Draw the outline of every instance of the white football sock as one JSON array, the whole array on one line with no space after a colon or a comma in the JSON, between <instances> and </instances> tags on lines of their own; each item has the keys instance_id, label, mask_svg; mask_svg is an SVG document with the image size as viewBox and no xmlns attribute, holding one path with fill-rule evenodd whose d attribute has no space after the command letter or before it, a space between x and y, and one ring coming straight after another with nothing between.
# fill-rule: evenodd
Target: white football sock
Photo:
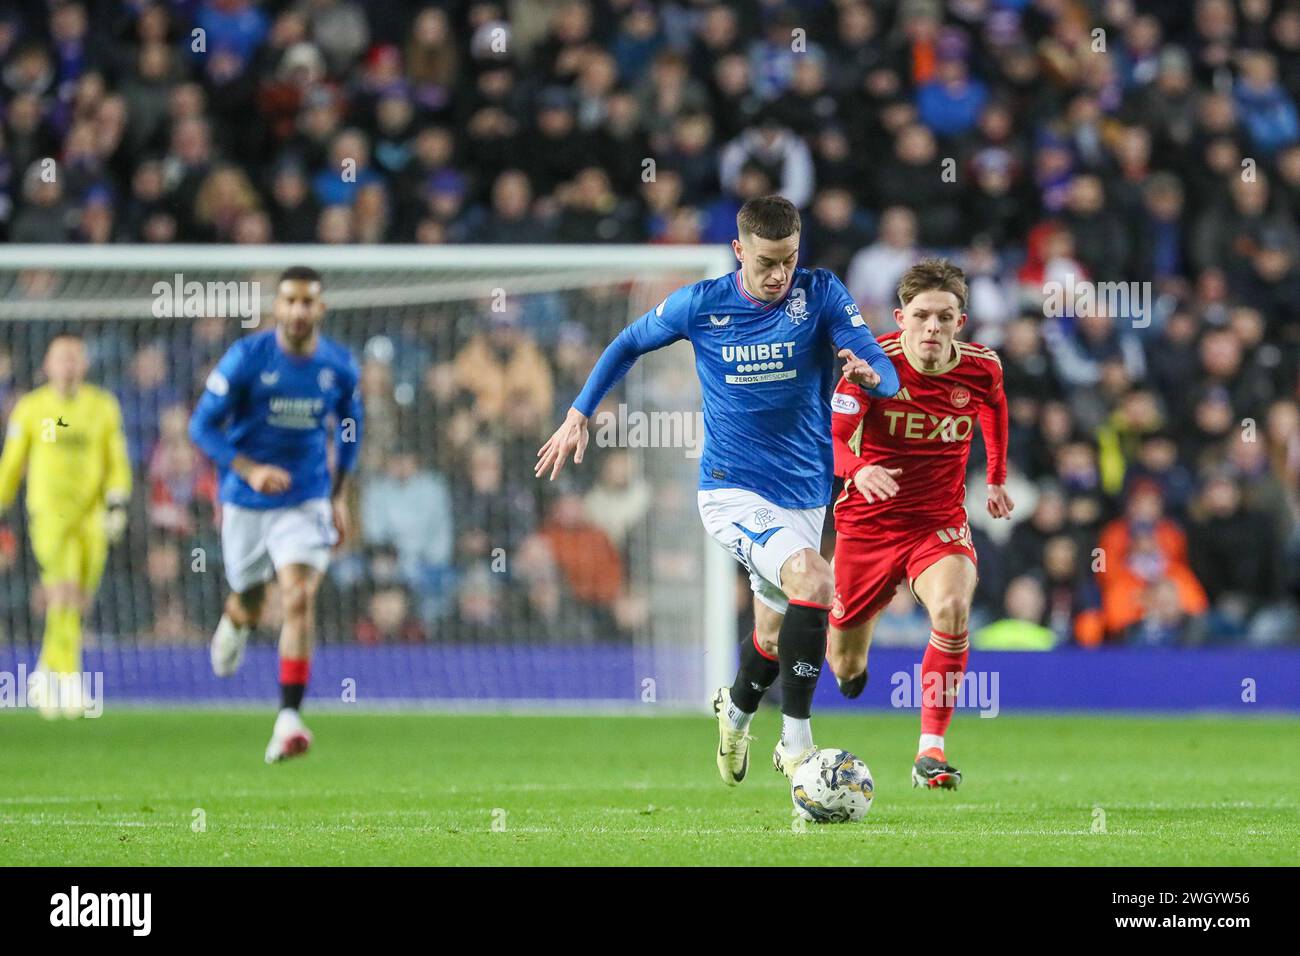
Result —
<instances>
[{"instance_id":1,"label":"white football sock","mask_svg":"<svg viewBox=\"0 0 1300 956\"><path fill-rule=\"evenodd\" d=\"M781 742L786 750L795 753L800 753L814 747L810 719L805 718L796 718L783 714Z\"/></svg>"},{"instance_id":2,"label":"white football sock","mask_svg":"<svg viewBox=\"0 0 1300 956\"><path fill-rule=\"evenodd\" d=\"M728 706L726 710L726 717L732 729L742 731L747 731L754 714L745 712L732 702Z\"/></svg>"},{"instance_id":3,"label":"white football sock","mask_svg":"<svg viewBox=\"0 0 1300 956\"><path fill-rule=\"evenodd\" d=\"M918 748L918 753L921 753L930 748L936 748L942 751L944 750L944 737L941 735L928 734L922 733L920 737Z\"/></svg>"}]
</instances>

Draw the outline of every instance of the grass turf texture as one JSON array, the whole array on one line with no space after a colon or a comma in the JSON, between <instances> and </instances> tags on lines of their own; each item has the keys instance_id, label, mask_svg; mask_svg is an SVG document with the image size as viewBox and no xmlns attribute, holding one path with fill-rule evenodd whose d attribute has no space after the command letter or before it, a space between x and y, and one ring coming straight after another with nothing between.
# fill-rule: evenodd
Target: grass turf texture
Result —
<instances>
[{"instance_id":1,"label":"grass turf texture","mask_svg":"<svg viewBox=\"0 0 1300 956\"><path fill-rule=\"evenodd\" d=\"M956 718L949 753L966 777L958 792L913 791L907 782L917 731L915 714L816 717L817 740L855 751L873 768L876 802L864 824L793 827L787 786L768 762L780 717L767 709L756 718L749 779L736 790L722 786L715 771L716 728L712 717L569 717L307 714L317 745L307 757L269 768L260 760L271 726L271 713L125 710L94 720L48 723L27 711L0 715L0 865L120 865L349 864L842 865L993 864L1100 865L1297 864L1300 860L1300 763L1279 754L1278 743L1295 732L1287 719L1053 717L1004 716L991 720ZM202 809L207 830L195 832L196 809Z\"/></svg>"}]
</instances>

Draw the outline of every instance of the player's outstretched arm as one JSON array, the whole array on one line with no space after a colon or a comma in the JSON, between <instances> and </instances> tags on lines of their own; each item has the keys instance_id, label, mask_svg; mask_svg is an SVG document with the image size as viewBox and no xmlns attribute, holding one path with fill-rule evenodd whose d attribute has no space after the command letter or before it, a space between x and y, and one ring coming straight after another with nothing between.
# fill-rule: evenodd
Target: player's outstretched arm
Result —
<instances>
[{"instance_id":1,"label":"player's outstretched arm","mask_svg":"<svg viewBox=\"0 0 1300 956\"><path fill-rule=\"evenodd\" d=\"M881 376L870 364L856 355L852 349L845 348L839 350L838 357L845 362L842 372L844 379L867 390L875 389L881 383Z\"/></svg>"},{"instance_id":2,"label":"player's outstretched arm","mask_svg":"<svg viewBox=\"0 0 1300 956\"><path fill-rule=\"evenodd\" d=\"M866 390L871 397L890 398L896 394L900 386L896 369L867 326L858 307L839 278L827 270L818 270L825 283L830 337L845 365L843 371L844 377Z\"/></svg>"},{"instance_id":3,"label":"player's outstretched arm","mask_svg":"<svg viewBox=\"0 0 1300 956\"><path fill-rule=\"evenodd\" d=\"M549 480L554 480L572 454L575 465L581 463L589 440L588 417L575 408L571 408L564 422L538 451L538 459L535 469L535 477L540 477L549 470Z\"/></svg>"}]
</instances>

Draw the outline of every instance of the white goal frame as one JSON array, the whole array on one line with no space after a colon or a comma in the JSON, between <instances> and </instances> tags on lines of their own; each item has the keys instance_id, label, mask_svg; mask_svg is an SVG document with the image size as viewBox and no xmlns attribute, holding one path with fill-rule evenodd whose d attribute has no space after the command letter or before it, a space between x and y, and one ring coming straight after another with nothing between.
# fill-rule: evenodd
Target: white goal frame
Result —
<instances>
[{"instance_id":1,"label":"white goal frame","mask_svg":"<svg viewBox=\"0 0 1300 956\"><path fill-rule=\"evenodd\" d=\"M722 245L462 245L440 246L406 245L208 245L196 244L107 246L14 244L0 250L0 267L7 271L37 269L114 271L119 270L277 270L305 262L325 272L429 268L480 270L493 258L520 269L546 269L573 275L576 285L584 278L619 277L634 279L647 270L690 272L703 279L725 274L737 268L732 248ZM732 558L701 529L699 538L703 553L705 600L699 619L703 634L702 686L709 691L733 681L738 652L734 598L735 569ZM22 320L27 317L14 310L15 303L0 303L0 321ZM85 303L77 318L94 320L93 303ZM371 296L368 304L383 306L382 297ZM707 709L707 699L701 696L700 709Z\"/></svg>"}]
</instances>

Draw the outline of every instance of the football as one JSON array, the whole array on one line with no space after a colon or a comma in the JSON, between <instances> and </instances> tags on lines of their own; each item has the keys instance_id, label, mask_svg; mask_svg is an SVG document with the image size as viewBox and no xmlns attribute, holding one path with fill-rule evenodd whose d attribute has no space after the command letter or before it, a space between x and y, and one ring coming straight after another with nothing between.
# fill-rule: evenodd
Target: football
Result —
<instances>
[{"instance_id":1,"label":"football","mask_svg":"<svg viewBox=\"0 0 1300 956\"><path fill-rule=\"evenodd\" d=\"M874 786L870 770L862 760L850 752L837 749L820 749L798 767L791 780L791 792L793 804L799 816L805 820L818 823L834 823L860 821L867 815L872 804Z\"/></svg>"}]
</instances>

